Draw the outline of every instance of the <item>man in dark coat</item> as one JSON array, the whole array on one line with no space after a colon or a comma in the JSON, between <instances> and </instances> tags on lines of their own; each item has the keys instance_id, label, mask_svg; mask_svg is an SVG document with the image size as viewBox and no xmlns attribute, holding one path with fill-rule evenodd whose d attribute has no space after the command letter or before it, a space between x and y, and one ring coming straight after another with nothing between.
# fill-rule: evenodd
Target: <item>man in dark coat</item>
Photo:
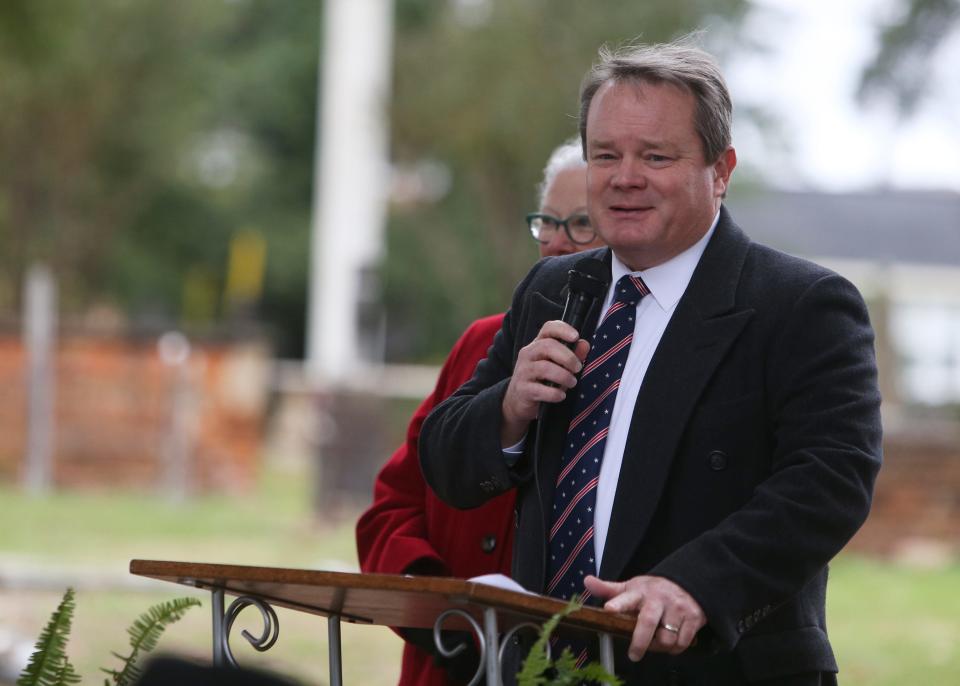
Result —
<instances>
[{"instance_id":1,"label":"man in dark coat","mask_svg":"<svg viewBox=\"0 0 960 686\"><path fill-rule=\"evenodd\" d=\"M520 285L492 348L469 382L431 414L422 428L419 447L425 478L442 499L458 507L474 507L516 485L519 489L513 575L526 588L564 598L577 591L610 610L637 614L631 644L617 651L616 672L631 684L835 684L837 668L825 627L826 566L866 519L881 457L880 403L872 332L863 300L851 283L829 270L751 242L721 204L737 159L730 137L731 103L722 75L710 55L682 43L604 53L581 85L580 128L588 170L588 213L610 250L595 251L611 281L605 297L579 332L560 320L569 270L583 255L540 261Z\"/></svg>"}]
</instances>

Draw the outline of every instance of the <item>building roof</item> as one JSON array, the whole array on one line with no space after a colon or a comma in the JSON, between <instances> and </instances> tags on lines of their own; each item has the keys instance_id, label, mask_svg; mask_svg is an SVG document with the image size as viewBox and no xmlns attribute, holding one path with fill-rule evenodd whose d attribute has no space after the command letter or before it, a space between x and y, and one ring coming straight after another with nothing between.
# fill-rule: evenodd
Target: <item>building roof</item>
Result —
<instances>
[{"instance_id":1,"label":"building roof","mask_svg":"<svg viewBox=\"0 0 960 686\"><path fill-rule=\"evenodd\" d=\"M734 193L725 202L737 223L755 240L788 253L811 257L854 259L888 263L903 263L960 266L960 192L879 190L849 194L833 194L814 192L763 191Z\"/></svg>"}]
</instances>

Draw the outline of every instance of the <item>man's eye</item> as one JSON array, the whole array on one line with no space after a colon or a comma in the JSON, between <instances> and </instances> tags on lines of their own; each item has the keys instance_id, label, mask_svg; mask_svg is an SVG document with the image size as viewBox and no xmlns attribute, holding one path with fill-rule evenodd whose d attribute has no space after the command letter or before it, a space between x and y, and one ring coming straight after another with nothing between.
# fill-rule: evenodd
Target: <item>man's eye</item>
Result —
<instances>
[{"instance_id":1,"label":"man's eye","mask_svg":"<svg viewBox=\"0 0 960 686\"><path fill-rule=\"evenodd\" d=\"M649 154L647 157L648 161L658 163L669 162L670 158L666 156L657 154Z\"/></svg>"}]
</instances>

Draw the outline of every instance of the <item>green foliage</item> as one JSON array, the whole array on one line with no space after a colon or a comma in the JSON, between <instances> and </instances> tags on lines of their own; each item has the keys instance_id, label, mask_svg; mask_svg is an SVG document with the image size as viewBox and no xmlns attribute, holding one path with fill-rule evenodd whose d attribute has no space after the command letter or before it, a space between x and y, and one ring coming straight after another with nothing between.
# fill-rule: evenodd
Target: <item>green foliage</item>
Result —
<instances>
[{"instance_id":1,"label":"green foliage","mask_svg":"<svg viewBox=\"0 0 960 686\"><path fill-rule=\"evenodd\" d=\"M149 327L184 325L202 331L231 318L230 306L222 299L229 239L238 231L258 230L268 243L264 290L255 313L274 332L279 356L301 355L306 307L321 4L312 0L205 2L186 0L100 0L94 13L82 0L2 0L0 14L0 314L19 308L22 277L31 260L48 261L60 278L61 309L68 318L107 302ZM393 208L381 278L388 325L388 355L393 359L440 359L469 320L505 309L514 286L538 254L521 218L535 203L533 190L549 150L575 132L577 84L602 43L662 39L706 27L708 47L717 52L738 43L736 32L749 0L626 1L604 3L603 10L578 0L490 0L489 4L396 0L394 78L390 106L392 158L402 166L432 159L450 172L451 187L444 197ZM188 306L199 282L207 304L199 314Z\"/></svg>"},{"instance_id":2,"label":"green foliage","mask_svg":"<svg viewBox=\"0 0 960 686\"><path fill-rule=\"evenodd\" d=\"M579 596L574 596L563 610L555 614L543 625L540 635L528 654L517 677L519 686L574 686L586 682L606 683L612 686L620 686L624 683L617 677L610 674L597 662L591 662L578 669L576 659L566 646L561 655L552 661L547 657L547 646L550 638L563 618L582 607Z\"/></svg>"},{"instance_id":3,"label":"green foliage","mask_svg":"<svg viewBox=\"0 0 960 686\"><path fill-rule=\"evenodd\" d=\"M27 666L16 682L18 686L64 686L81 682L81 678L76 672L66 654L66 645L69 637L75 605L73 588L68 588L40 636ZM103 669L111 678L104 681L106 686L130 686L139 677L140 671L137 661L141 654L153 650L165 628L180 619L189 608L201 604L199 600L192 598L179 598L152 606L128 628L131 651L127 656L112 653L124 663L119 670Z\"/></svg>"},{"instance_id":4,"label":"green foliage","mask_svg":"<svg viewBox=\"0 0 960 686\"><path fill-rule=\"evenodd\" d=\"M72 618L75 607L74 591L68 587L58 607L52 614L36 643L28 664L16 682L18 686L56 686L79 683L80 679L68 659L66 653L66 647L71 628Z\"/></svg>"},{"instance_id":5,"label":"green foliage","mask_svg":"<svg viewBox=\"0 0 960 686\"><path fill-rule=\"evenodd\" d=\"M0 119L0 195L7 210L0 219L0 232L5 248L1 257L2 277L16 288L29 261L42 260L52 264L60 279L63 309L69 314L111 295L104 289L111 269L111 247L153 203L157 193L176 184L209 104L204 86L211 76L204 40L227 20L223 5L176 0L132 3L119 0L105 0L94 12L77 0L32 0L28 3L15 2L6 22L0 22L0 99L5 103ZM16 32L23 32L26 37L6 43ZM13 24L21 16L26 26Z\"/></svg>"},{"instance_id":6,"label":"green foliage","mask_svg":"<svg viewBox=\"0 0 960 686\"><path fill-rule=\"evenodd\" d=\"M137 619L127 630L130 640L130 654L125 656L116 653L112 654L124 663L120 670L103 668L100 670L111 676L114 686L129 686L141 675L137 661L141 652L148 652L154 649L160 637L167 626L179 620L190 607L201 606L200 601L194 598L179 598L154 605ZM110 686L110 680L105 680L105 686Z\"/></svg>"},{"instance_id":7,"label":"green foliage","mask_svg":"<svg viewBox=\"0 0 960 686\"><path fill-rule=\"evenodd\" d=\"M281 331L302 329L311 188L320 3L304 0L198 3L187 0L102 0L94 13L80 0L3 0L0 10L0 208L0 313L19 308L21 279L30 261L43 260L52 266L60 281L61 309L68 319L102 303L120 307L136 322L155 327L182 324L189 285L201 273L214 303L205 321L185 323L207 328L231 315L222 300L229 240L235 233L251 228L263 233L268 243L269 273L262 302L264 316ZM289 285L287 275L296 274L296 288Z\"/></svg>"}]
</instances>

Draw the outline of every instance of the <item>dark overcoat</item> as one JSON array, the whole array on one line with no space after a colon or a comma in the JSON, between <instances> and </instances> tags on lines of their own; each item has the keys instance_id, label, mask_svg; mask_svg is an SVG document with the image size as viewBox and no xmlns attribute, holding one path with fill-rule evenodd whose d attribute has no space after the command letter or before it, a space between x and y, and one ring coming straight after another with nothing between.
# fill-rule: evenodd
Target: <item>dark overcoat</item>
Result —
<instances>
[{"instance_id":1,"label":"dark overcoat","mask_svg":"<svg viewBox=\"0 0 960 686\"><path fill-rule=\"evenodd\" d=\"M627 440L599 577L624 580L637 575L657 575L675 581L698 601L709 621L697 640L700 648L677 657L650 655L634 665L617 649L617 673L631 683L739 684L808 672L835 672L837 668L824 623L827 565L866 519L881 458L880 404L873 334L863 299L851 283L828 269L751 242L723 208L717 227L659 342L638 394ZM521 460L509 468L500 446L501 405L519 350L534 338L544 322L561 318L568 271L584 254L541 260L518 287L511 307L488 355L465 386L431 413L422 428L419 446L422 468L429 484L446 503L471 508L511 488L518 487L513 576L529 590L544 591L547 523L571 399L554 406L545 416L537 465L531 439ZM596 312L581 334L587 339L596 325ZM610 261L603 248L593 255Z\"/></svg>"}]
</instances>

